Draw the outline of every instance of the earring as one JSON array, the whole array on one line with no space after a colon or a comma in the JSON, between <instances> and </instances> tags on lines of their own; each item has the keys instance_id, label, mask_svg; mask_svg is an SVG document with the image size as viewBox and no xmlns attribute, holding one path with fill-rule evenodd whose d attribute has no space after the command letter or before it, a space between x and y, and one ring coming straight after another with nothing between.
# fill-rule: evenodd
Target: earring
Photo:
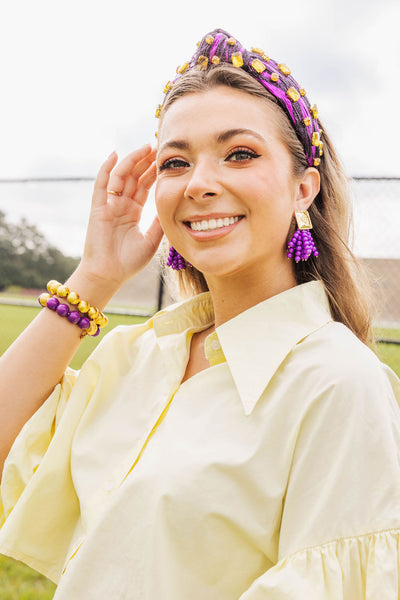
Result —
<instances>
[{"instance_id":1,"label":"earring","mask_svg":"<svg viewBox=\"0 0 400 600\"><path fill-rule=\"evenodd\" d=\"M171 267L175 270L184 270L189 266L191 266L175 249L172 245L169 251L169 255L167 261L167 266Z\"/></svg>"},{"instance_id":2,"label":"earring","mask_svg":"<svg viewBox=\"0 0 400 600\"><path fill-rule=\"evenodd\" d=\"M295 212L295 217L297 222L298 228L289 242L288 245L287 257L290 258L294 257L296 263L301 260L305 261L312 255L318 258L318 253L311 232L309 231L312 227L311 220L308 211L303 211Z\"/></svg>"}]
</instances>

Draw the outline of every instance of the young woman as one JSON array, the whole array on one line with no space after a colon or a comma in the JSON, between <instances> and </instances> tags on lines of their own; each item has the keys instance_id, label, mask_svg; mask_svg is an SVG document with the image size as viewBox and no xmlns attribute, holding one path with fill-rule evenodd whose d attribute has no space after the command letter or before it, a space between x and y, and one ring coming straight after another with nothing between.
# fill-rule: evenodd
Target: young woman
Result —
<instances>
[{"instance_id":1,"label":"young woman","mask_svg":"<svg viewBox=\"0 0 400 600\"><path fill-rule=\"evenodd\" d=\"M48 296L42 296L43 311L1 359L1 454L4 465L1 486L3 516L0 534L0 551L25 562L57 583L56 600L84 599L299 600L392 600L399 597L400 453L399 381L366 345L371 341L371 320L358 266L348 247L349 205L343 171L315 110L287 67L274 61L258 49L247 50L222 29L205 35L192 59L180 68L176 80L165 85L166 98L159 110L158 149L139 148L119 163L113 153L98 172L83 259L65 287L51 281ZM142 269L158 247L164 232L171 245L168 262L177 272L187 299L161 312L142 325L116 328L103 340L78 374L66 367L81 340L81 327L93 334L104 320L95 306L101 310L124 281ZM144 236L137 223L149 189L156 180L157 218Z\"/></svg>"}]
</instances>

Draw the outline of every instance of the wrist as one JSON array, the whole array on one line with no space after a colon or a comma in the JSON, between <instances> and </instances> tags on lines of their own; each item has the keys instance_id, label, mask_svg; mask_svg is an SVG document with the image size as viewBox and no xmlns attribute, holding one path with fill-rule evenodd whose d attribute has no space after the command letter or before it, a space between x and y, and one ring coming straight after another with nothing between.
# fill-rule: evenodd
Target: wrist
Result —
<instances>
[{"instance_id":1,"label":"wrist","mask_svg":"<svg viewBox=\"0 0 400 600\"><path fill-rule=\"evenodd\" d=\"M121 286L118 282L98 276L86 270L82 267L78 266L76 270L68 279L65 284L70 290L76 292L79 296L90 304L97 307L99 310L103 310L104 308Z\"/></svg>"}]
</instances>

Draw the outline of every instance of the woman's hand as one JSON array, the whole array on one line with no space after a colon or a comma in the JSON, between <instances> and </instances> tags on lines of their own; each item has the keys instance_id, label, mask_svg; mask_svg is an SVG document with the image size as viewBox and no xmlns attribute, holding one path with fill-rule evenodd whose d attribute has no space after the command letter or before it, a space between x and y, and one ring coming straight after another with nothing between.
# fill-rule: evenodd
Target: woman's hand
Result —
<instances>
[{"instance_id":1,"label":"woman's hand","mask_svg":"<svg viewBox=\"0 0 400 600\"><path fill-rule=\"evenodd\" d=\"M116 167L117 156L114 151L101 166L95 182L90 215L83 255L78 271L93 281L117 290L124 282L142 270L154 255L164 234L157 216L145 234L140 231L139 224L143 207L147 199L149 191L156 179L155 150L151 149L149 144L127 155Z\"/></svg>"}]
</instances>

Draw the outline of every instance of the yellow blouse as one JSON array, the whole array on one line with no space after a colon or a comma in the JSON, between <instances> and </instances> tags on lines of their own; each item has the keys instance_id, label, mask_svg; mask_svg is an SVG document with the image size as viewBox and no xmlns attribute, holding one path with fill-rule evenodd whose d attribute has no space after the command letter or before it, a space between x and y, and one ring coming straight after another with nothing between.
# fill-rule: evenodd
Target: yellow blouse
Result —
<instances>
[{"instance_id":1,"label":"yellow blouse","mask_svg":"<svg viewBox=\"0 0 400 600\"><path fill-rule=\"evenodd\" d=\"M181 384L188 358L191 335L213 323L213 308L208 292L161 312L142 325L118 327L104 339L78 373L68 370L61 383L21 430L6 460L1 485L0 520L0 552L23 561L58 584L56 600L300 600L392 600L399 598L400 464L400 380L343 325L332 321L322 284L314 281L291 289L258 304L219 327L205 342L210 367Z\"/></svg>"}]
</instances>

